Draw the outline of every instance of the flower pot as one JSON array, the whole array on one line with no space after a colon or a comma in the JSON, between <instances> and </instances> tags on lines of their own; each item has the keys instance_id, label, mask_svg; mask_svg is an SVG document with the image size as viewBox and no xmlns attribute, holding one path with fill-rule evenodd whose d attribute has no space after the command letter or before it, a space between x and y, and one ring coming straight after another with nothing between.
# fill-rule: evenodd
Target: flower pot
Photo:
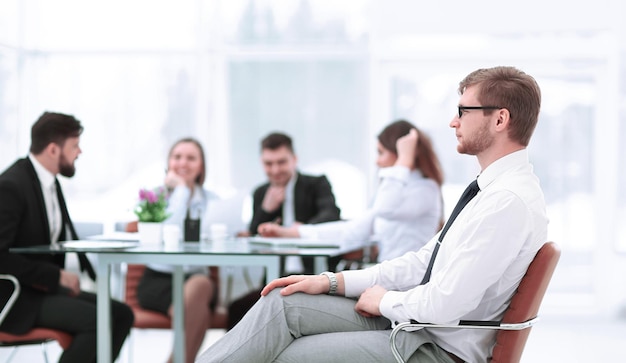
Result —
<instances>
[{"instance_id":1,"label":"flower pot","mask_svg":"<svg viewBox=\"0 0 626 363\"><path fill-rule=\"evenodd\" d=\"M140 244L153 244L151 245L161 244L163 240L163 224L154 222L139 222L138 225L139 240Z\"/></svg>"}]
</instances>

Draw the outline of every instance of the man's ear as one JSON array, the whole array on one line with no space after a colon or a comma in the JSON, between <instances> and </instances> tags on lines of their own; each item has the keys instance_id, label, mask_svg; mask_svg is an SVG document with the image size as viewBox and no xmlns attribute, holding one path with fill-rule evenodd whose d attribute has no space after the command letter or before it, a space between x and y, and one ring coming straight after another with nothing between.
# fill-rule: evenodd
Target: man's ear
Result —
<instances>
[{"instance_id":1,"label":"man's ear","mask_svg":"<svg viewBox=\"0 0 626 363\"><path fill-rule=\"evenodd\" d=\"M497 110L496 116L497 116L495 123L496 121L496 127L497 129L501 129L503 130L507 128L510 121L510 113L508 109L504 108Z\"/></svg>"},{"instance_id":2,"label":"man's ear","mask_svg":"<svg viewBox=\"0 0 626 363\"><path fill-rule=\"evenodd\" d=\"M50 156L55 157L61 152L61 149L59 145L53 142L51 142L45 147L44 152Z\"/></svg>"}]
</instances>

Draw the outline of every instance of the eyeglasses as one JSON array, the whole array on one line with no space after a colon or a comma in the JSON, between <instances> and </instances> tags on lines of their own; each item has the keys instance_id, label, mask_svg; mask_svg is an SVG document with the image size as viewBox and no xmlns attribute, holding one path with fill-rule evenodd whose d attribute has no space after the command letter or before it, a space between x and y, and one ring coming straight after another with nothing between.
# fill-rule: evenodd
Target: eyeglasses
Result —
<instances>
[{"instance_id":1,"label":"eyeglasses","mask_svg":"<svg viewBox=\"0 0 626 363\"><path fill-rule=\"evenodd\" d=\"M503 107L493 106L457 106L458 108L458 117L461 118L463 114L463 111L468 110L491 110L500 109Z\"/></svg>"}]
</instances>

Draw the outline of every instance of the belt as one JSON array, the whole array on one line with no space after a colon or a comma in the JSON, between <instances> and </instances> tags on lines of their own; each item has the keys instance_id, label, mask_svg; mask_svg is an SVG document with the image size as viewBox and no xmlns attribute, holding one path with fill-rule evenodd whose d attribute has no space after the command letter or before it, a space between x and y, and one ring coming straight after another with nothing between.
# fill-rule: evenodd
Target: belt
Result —
<instances>
[{"instance_id":1,"label":"belt","mask_svg":"<svg viewBox=\"0 0 626 363\"><path fill-rule=\"evenodd\" d=\"M465 363L465 361L454 354L444 350L452 360L456 363Z\"/></svg>"}]
</instances>

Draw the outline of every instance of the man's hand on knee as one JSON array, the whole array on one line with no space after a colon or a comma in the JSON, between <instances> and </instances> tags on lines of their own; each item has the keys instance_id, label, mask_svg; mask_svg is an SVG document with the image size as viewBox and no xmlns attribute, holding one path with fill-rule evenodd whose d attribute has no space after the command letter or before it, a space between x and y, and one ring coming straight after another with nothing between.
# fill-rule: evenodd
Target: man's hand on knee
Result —
<instances>
[{"instance_id":1,"label":"man's hand on knee","mask_svg":"<svg viewBox=\"0 0 626 363\"><path fill-rule=\"evenodd\" d=\"M380 307L380 303L387 290L382 287L376 284L375 286L368 288L362 293L357 302L355 306L355 310L361 315L365 317L370 317L381 316Z\"/></svg>"},{"instance_id":2,"label":"man's hand on knee","mask_svg":"<svg viewBox=\"0 0 626 363\"><path fill-rule=\"evenodd\" d=\"M325 294L329 292L330 283L328 277L321 275L293 275L286 277L277 279L272 281L262 289L261 295L264 296L277 287L284 287L280 293L284 296L290 295L297 292L301 292L313 295L318 294Z\"/></svg>"}]
</instances>

